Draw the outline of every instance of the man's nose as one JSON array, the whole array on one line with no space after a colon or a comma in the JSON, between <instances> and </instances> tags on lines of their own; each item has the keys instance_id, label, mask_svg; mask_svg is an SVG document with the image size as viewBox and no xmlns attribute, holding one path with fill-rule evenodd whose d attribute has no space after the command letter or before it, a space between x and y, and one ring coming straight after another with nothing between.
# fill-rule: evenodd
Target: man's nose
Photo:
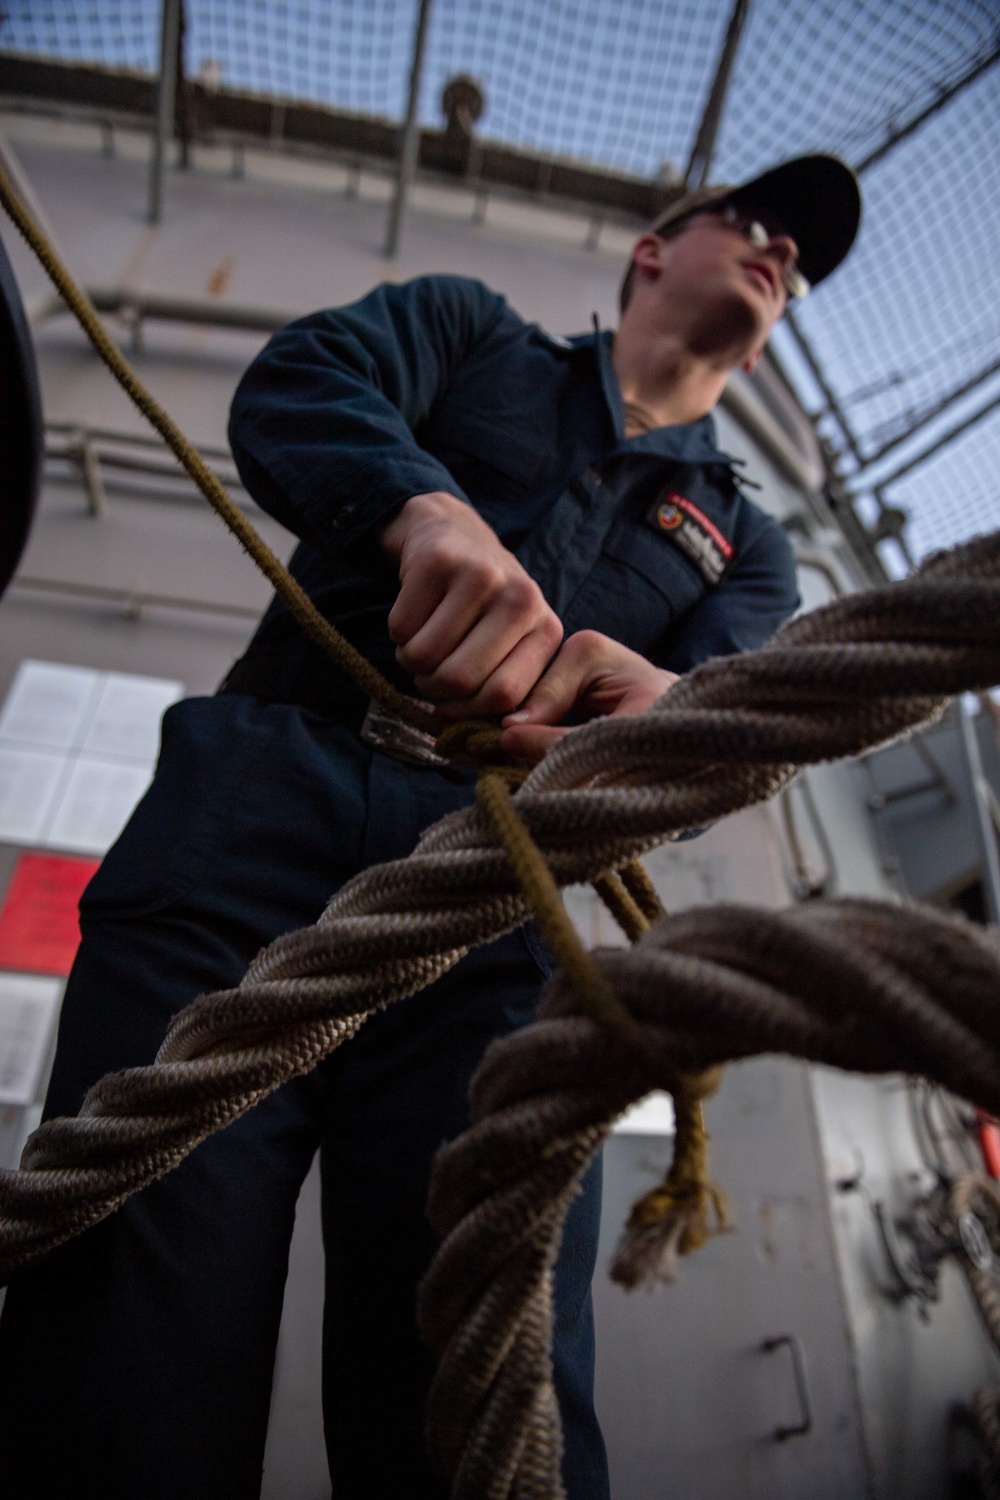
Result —
<instances>
[{"instance_id":1,"label":"man's nose","mask_svg":"<svg viewBox=\"0 0 1000 1500\"><path fill-rule=\"evenodd\" d=\"M782 270L795 264L798 259L798 247L792 236L785 234L778 234L770 238L767 250L778 262Z\"/></svg>"}]
</instances>

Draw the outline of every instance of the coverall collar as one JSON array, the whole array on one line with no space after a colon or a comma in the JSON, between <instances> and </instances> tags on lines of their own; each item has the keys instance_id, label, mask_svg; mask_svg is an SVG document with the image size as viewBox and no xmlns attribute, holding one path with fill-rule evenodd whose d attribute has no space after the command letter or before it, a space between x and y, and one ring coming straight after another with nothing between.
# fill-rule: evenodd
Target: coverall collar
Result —
<instances>
[{"instance_id":1,"label":"coverall collar","mask_svg":"<svg viewBox=\"0 0 1000 1500\"><path fill-rule=\"evenodd\" d=\"M631 437L625 437L625 411L619 383L612 359L613 331L601 329L597 312L592 315L593 333L578 336L570 342L578 349L593 348L602 389L616 437L616 453L640 454L694 463L731 465L732 460L717 448L715 422L710 414L691 423L662 427Z\"/></svg>"}]
</instances>

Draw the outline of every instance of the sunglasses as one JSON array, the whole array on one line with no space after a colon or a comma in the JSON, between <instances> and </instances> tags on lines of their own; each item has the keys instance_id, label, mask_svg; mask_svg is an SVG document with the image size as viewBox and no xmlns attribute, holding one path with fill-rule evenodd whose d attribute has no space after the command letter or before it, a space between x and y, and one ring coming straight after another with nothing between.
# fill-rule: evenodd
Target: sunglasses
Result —
<instances>
[{"instance_id":1,"label":"sunglasses","mask_svg":"<svg viewBox=\"0 0 1000 1500\"><path fill-rule=\"evenodd\" d=\"M693 216L709 216L719 219L739 233L754 246L764 249L777 237L788 233L776 220L769 220L758 212L729 203L721 210L708 208ZM811 289L808 280L795 264L790 262L782 266L780 272L783 283L789 296L796 299L803 299Z\"/></svg>"}]
</instances>

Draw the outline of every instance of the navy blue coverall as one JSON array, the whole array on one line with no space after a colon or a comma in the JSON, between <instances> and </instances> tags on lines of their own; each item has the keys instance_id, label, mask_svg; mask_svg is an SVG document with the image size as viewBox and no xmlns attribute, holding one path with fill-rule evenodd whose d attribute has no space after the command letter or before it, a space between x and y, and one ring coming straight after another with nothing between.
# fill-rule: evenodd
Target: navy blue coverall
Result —
<instances>
[{"instance_id":1,"label":"navy blue coverall","mask_svg":"<svg viewBox=\"0 0 1000 1500\"><path fill-rule=\"evenodd\" d=\"M37 1500L90 1492L115 1500L245 1500L258 1494L274 1357L296 1196L317 1148L321 1150L327 1276L323 1396L335 1500L439 1500L446 1490L423 1456L420 1415L431 1365L414 1326L415 1287L434 1249L423 1208L432 1153L466 1125L466 1085L489 1040L528 1022L550 962L532 927L475 951L438 983L378 1016L309 1077L293 1082L197 1149L177 1170L11 1283L0 1336L0 1495ZM390 678L413 690L395 662L385 622L399 583L374 542L374 528L411 495L442 489L469 500L536 579L567 630L598 629L673 671L761 644L797 604L791 552L782 530L743 495L707 419L626 439L608 333L561 340L526 322L480 282L442 275L379 288L355 305L306 317L277 334L246 373L233 403L230 437L239 469L253 498L302 539L291 567L318 605ZM234 985L263 943L317 918L333 890L364 866L405 855L427 824L473 798L469 773L401 764L358 738L364 703L275 603L216 698L186 700L167 712L155 782L87 891L81 906L83 941L66 993L46 1114L75 1113L88 1086L107 1070L151 1062L172 1015L199 993ZM592 1403L593 1337L590 1301L600 1202L598 1167L573 1207L557 1272L556 1380L566 1436L565 1481L570 1500L607 1500L607 1470Z\"/></svg>"}]
</instances>

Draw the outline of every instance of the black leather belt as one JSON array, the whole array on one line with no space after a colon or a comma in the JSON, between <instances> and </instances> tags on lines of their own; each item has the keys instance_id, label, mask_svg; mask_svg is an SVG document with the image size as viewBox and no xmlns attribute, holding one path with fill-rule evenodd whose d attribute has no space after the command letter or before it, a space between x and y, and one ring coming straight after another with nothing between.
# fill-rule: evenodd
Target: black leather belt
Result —
<instances>
[{"instance_id":1,"label":"black leather belt","mask_svg":"<svg viewBox=\"0 0 1000 1500\"><path fill-rule=\"evenodd\" d=\"M287 654L259 652L237 661L218 688L218 694L248 694L268 701L298 706L360 733L370 701L335 665L317 657L309 657L290 668Z\"/></svg>"},{"instance_id":2,"label":"black leather belt","mask_svg":"<svg viewBox=\"0 0 1000 1500\"><path fill-rule=\"evenodd\" d=\"M267 701L285 703L305 709L354 731L370 746L382 753L409 764L443 767L449 762L434 749L434 737L416 729L365 695L331 663L310 659L290 670L287 656L261 653L238 660L217 689L220 694L248 694Z\"/></svg>"}]
</instances>

